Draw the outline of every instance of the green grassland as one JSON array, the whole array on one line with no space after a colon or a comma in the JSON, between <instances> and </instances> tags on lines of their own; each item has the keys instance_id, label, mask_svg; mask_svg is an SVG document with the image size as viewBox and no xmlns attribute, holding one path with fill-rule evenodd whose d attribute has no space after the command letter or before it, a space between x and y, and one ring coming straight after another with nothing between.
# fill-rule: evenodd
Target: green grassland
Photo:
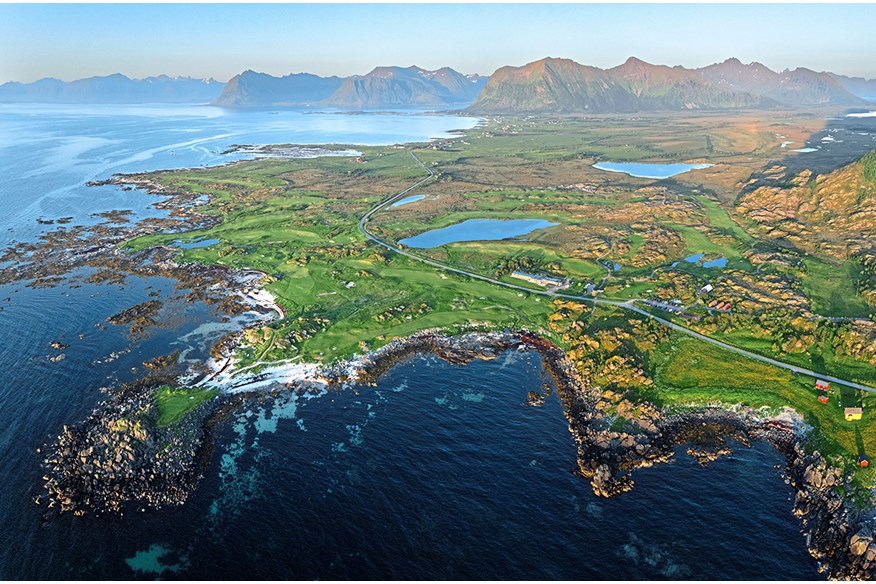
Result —
<instances>
[{"instance_id":1,"label":"green grassland","mask_svg":"<svg viewBox=\"0 0 876 584\"><path fill-rule=\"evenodd\" d=\"M167 386L163 386L153 391L159 416L155 424L160 428L174 424L195 408L218 394L218 390L204 389L174 388Z\"/></svg>"},{"instance_id":2,"label":"green grassland","mask_svg":"<svg viewBox=\"0 0 876 584\"><path fill-rule=\"evenodd\" d=\"M872 432L872 408L876 406L876 395L858 391L833 384L828 393L830 403L824 404L816 399L823 393L815 388L815 378L793 373L724 349L673 330L653 346L641 342L641 337L634 337L632 343L592 357L591 362L597 364L607 362L610 355L638 356L654 385L629 389L611 387L616 391L641 399L646 399L659 407L681 409L709 404L718 405L738 404L778 414L787 406L797 411L812 428L812 436L807 446L811 450L818 449L834 463L853 472L860 485L870 486L876 476L873 468L860 468L857 464L859 454L865 453L871 457L876 453L876 433ZM603 333L629 327L622 312L616 308L600 307L589 317L587 326L580 334L599 339ZM859 421L847 421L843 416L843 407L864 407L864 418Z\"/></svg>"},{"instance_id":3,"label":"green grassland","mask_svg":"<svg viewBox=\"0 0 876 584\"><path fill-rule=\"evenodd\" d=\"M851 260L843 262L813 257L808 257L803 260L808 272L802 281L807 295L812 301L816 312L823 315L833 317L868 317L873 311L860 296L856 294L854 283L856 275L860 267L858 262Z\"/></svg>"},{"instance_id":4,"label":"green grassland","mask_svg":"<svg viewBox=\"0 0 876 584\"><path fill-rule=\"evenodd\" d=\"M745 357L693 338L674 333L671 341L662 345L652 359L658 390L657 394L663 405L678 405L712 403L737 403L753 407L767 407L779 412L784 406L794 408L815 430L815 440L811 446L829 457L842 460L845 465L854 465L860 452L864 452L871 456L876 455L876 433L868 431L872 426L872 408L876 406L876 396L833 385L829 394L830 402L826 404L816 401L821 392L815 389L813 378L794 374ZM847 422L842 415L843 407L864 406L864 420ZM869 469L856 469L864 485L871 483L876 473Z\"/></svg>"},{"instance_id":5,"label":"green grassland","mask_svg":"<svg viewBox=\"0 0 876 584\"><path fill-rule=\"evenodd\" d=\"M417 157L436 172L436 178L413 192L429 195L422 202L380 212L372 221L373 232L391 241L472 218L543 218L560 224L512 241L458 243L416 252L477 273L524 285L507 277L512 267L563 275L575 280L574 292L587 281L604 284L608 298L636 298L691 286L721 278L721 269L670 264L697 252L730 260L728 267L759 277L747 257L754 245L766 245L748 232L729 206L740 178L766 164L777 149L770 124L705 115L667 128L660 118L540 121L496 119L455 139L449 151L413 145ZM367 162L348 157L249 161L220 167L155 173L147 176L169 187L212 196L203 212L223 218L219 225L183 235L218 240L213 246L179 251L181 260L261 270L273 277L267 287L288 315L250 334L236 366L249 367L284 359L330 363L429 327L452 331L478 324L495 329L525 327L564 344L548 323L556 309L550 299L441 271L371 244L356 228L360 217L378 202L425 177L406 149L391 147L357 147ZM827 452L850 459L857 456L854 429L861 429L866 449L876 452L869 413L857 424L846 423L834 401L828 407L816 402L810 381L698 341L674 335L649 356L656 385L647 395L660 405L713 402L796 408L815 426ZM829 316L859 313L863 302L849 285L830 277L825 258L807 259L803 288L815 307ZM776 355L772 341L741 331L715 334L736 345L820 370L872 381L876 376L874 365L845 355L826 355L820 364L807 354ZM709 159L716 166L663 181L636 179L592 169L598 159L682 161ZM160 393L161 423L172 423L209 395L180 393L167 389ZM143 235L127 244L131 250L172 244L181 234ZM622 264L620 271L608 270L600 260ZM869 409L871 397L855 396Z\"/></svg>"}]
</instances>

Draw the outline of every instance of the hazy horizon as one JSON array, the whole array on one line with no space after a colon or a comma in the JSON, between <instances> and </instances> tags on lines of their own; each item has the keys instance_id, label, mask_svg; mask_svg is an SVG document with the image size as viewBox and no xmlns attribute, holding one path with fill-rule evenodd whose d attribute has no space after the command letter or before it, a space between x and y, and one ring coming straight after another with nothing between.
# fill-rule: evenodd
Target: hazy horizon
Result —
<instances>
[{"instance_id":1,"label":"hazy horizon","mask_svg":"<svg viewBox=\"0 0 876 584\"><path fill-rule=\"evenodd\" d=\"M297 72L343 76L363 74L380 65L420 66L428 70L449 66L461 72L488 75L503 65L522 65L551 55L605 68L619 65L631 56L656 64L696 68L735 57L746 63L756 60L775 70L800 67L858 77L876 78L876 42L869 25L876 20L876 5L719 5L715 4L461 5L325 5L228 5L124 4L70 5L1 4L0 15L0 81L30 82L47 77L70 80L120 73L136 79L161 75L226 80L247 69L279 76Z\"/></svg>"}]
</instances>

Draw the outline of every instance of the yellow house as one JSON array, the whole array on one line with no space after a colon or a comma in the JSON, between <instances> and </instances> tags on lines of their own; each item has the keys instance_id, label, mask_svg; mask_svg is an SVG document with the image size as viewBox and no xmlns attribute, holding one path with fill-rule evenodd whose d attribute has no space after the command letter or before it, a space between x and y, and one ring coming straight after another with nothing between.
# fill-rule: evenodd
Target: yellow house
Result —
<instances>
[{"instance_id":1,"label":"yellow house","mask_svg":"<svg viewBox=\"0 0 876 584\"><path fill-rule=\"evenodd\" d=\"M862 415L863 411L862 408L845 408L844 413L845 419L849 421L860 420L862 419Z\"/></svg>"}]
</instances>

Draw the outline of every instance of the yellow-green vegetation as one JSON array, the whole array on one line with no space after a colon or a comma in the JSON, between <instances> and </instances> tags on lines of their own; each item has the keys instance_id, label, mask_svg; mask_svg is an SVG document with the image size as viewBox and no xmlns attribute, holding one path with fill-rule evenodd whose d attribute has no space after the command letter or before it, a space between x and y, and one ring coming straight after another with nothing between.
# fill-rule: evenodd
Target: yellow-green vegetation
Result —
<instances>
[{"instance_id":1,"label":"yellow-green vegetation","mask_svg":"<svg viewBox=\"0 0 876 584\"><path fill-rule=\"evenodd\" d=\"M156 424L159 428L166 427L179 421L188 413L204 402L215 397L219 390L195 388L175 388L167 386L163 386L154 390L154 395L158 416Z\"/></svg>"},{"instance_id":2,"label":"yellow-green vegetation","mask_svg":"<svg viewBox=\"0 0 876 584\"><path fill-rule=\"evenodd\" d=\"M751 215L733 206L740 189L780 151L773 127L781 123L783 135L799 138L812 119L771 114L657 116L540 120L499 118L454 139L449 147L423 144L409 147L437 176L408 194L426 194L421 201L376 213L369 226L374 234L390 242L469 219L545 218L559 224L510 241L454 243L416 253L487 277L529 286L508 276L515 270L572 278L570 293L620 299L653 297L685 303L689 317L680 323L752 351L867 384L876 379L876 330L871 320L828 320L834 316L866 316L866 261L838 257L822 248L799 249L760 230ZM854 428L864 436L863 448L870 449L870 397L846 395L843 401L862 400L865 419L849 426L834 400L828 407L816 402L811 381L692 339L683 339L653 321L643 322L619 309L592 309L582 302L562 302L436 269L368 242L357 228L359 219L377 203L422 179L425 173L404 147L361 147L362 158L274 159L144 175L168 187L212 195L204 210L223 219L217 226L184 235L219 241L206 247L180 250L182 260L265 271L271 278L267 286L287 316L248 333L236 366L249 367L284 359L329 363L428 328L452 331L473 325L535 329L559 344L592 381L606 388L605 407L619 417L647 424L655 406L710 402L796 408L814 425L826 452L849 461L857 457ZM709 161L713 166L661 182L594 170L594 162L608 159L636 161ZM198 399L166 388L161 423L173 423ZM133 250L173 242L180 234L143 236L128 243ZM731 314L715 314L707 305L720 300L733 304ZM837 261L843 272L858 279L837 278ZM726 258L726 267L704 264Z\"/></svg>"},{"instance_id":3,"label":"yellow-green vegetation","mask_svg":"<svg viewBox=\"0 0 876 584\"><path fill-rule=\"evenodd\" d=\"M775 410L786 406L796 409L815 430L815 441L810 445L845 466L855 466L859 453L876 454L876 432L868 431L872 426L872 408L876 406L876 396L835 385L828 394L830 401L825 405L816 399L823 393L816 389L814 378L795 374L748 358L693 338L674 333L670 341L661 347L653 362L659 398L666 404L715 403L737 403L755 407L766 406ZM864 407L864 417L861 421L847 422L843 416L843 407ZM859 478L867 484L876 476L872 469L861 469Z\"/></svg>"},{"instance_id":4,"label":"yellow-green vegetation","mask_svg":"<svg viewBox=\"0 0 876 584\"><path fill-rule=\"evenodd\" d=\"M807 272L803 279L803 285L807 296L811 299L814 311L825 316L838 317L867 317L873 310L860 295L856 294L855 283L861 269L860 262L853 260L839 260L822 258L808 257L804 261Z\"/></svg>"},{"instance_id":5,"label":"yellow-green vegetation","mask_svg":"<svg viewBox=\"0 0 876 584\"><path fill-rule=\"evenodd\" d=\"M863 452L872 456L876 451L876 433L872 432L873 425L872 408L876 406L876 396L833 384L828 394L830 402L825 405L816 399L823 393L815 388L815 379L769 365L627 314L619 309L599 307L594 311L584 306L569 302L556 302L556 311L551 317L551 328L558 341L567 347L567 354L603 394L598 408L617 417L616 428L622 428L628 419L635 426L646 426L653 413L645 404L671 408L697 406L705 404L739 404L755 408L765 407L771 413L777 414L786 406L798 411L813 428L813 437L808 448L818 449L836 464L853 470L862 485L869 486L876 475L872 469L857 467L858 455ZM865 410L863 420L852 422L844 420L843 407L861 407Z\"/></svg>"}]
</instances>

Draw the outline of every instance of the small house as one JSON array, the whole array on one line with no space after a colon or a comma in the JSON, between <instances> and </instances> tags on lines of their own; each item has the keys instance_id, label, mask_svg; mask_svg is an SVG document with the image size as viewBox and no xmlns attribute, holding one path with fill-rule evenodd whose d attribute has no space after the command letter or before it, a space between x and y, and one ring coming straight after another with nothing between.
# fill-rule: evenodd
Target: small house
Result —
<instances>
[{"instance_id":1,"label":"small house","mask_svg":"<svg viewBox=\"0 0 876 584\"><path fill-rule=\"evenodd\" d=\"M827 403L830 401L829 400L828 396L824 395L821 395L817 398L819 402L823 403Z\"/></svg>"},{"instance_id":2,"label":"small house","mask_svg":"<svg viewBox=\"0 0 876 584\"><path fill-rule=\"evenodd\" d=\"M859 456L859 466L862 467L867 467L869 466L869 462L867 457L865 453L861 453Z\"/></svg>"},{"instance_id":3,"label":"small house","mask_svg":"<svg viewBox=\"0 0 876 584\"><path fill-rule=\"evenodd\" d=\"M846 407L848 408L844 408L844 416L847 421L861 420L863 412L862 408L856 407L850 408Z\"/></svg>"},{"instance_id":4,"label":"small house","mask_svg":"<svg viewBox=\"0 0 876 584\"><path fill-rule=\"evenodd\" d=\"M827 391L830 387L830 383L824 380L818 379L815 383L816 388L820 390Z\"/></svg>"}]
</instances>

